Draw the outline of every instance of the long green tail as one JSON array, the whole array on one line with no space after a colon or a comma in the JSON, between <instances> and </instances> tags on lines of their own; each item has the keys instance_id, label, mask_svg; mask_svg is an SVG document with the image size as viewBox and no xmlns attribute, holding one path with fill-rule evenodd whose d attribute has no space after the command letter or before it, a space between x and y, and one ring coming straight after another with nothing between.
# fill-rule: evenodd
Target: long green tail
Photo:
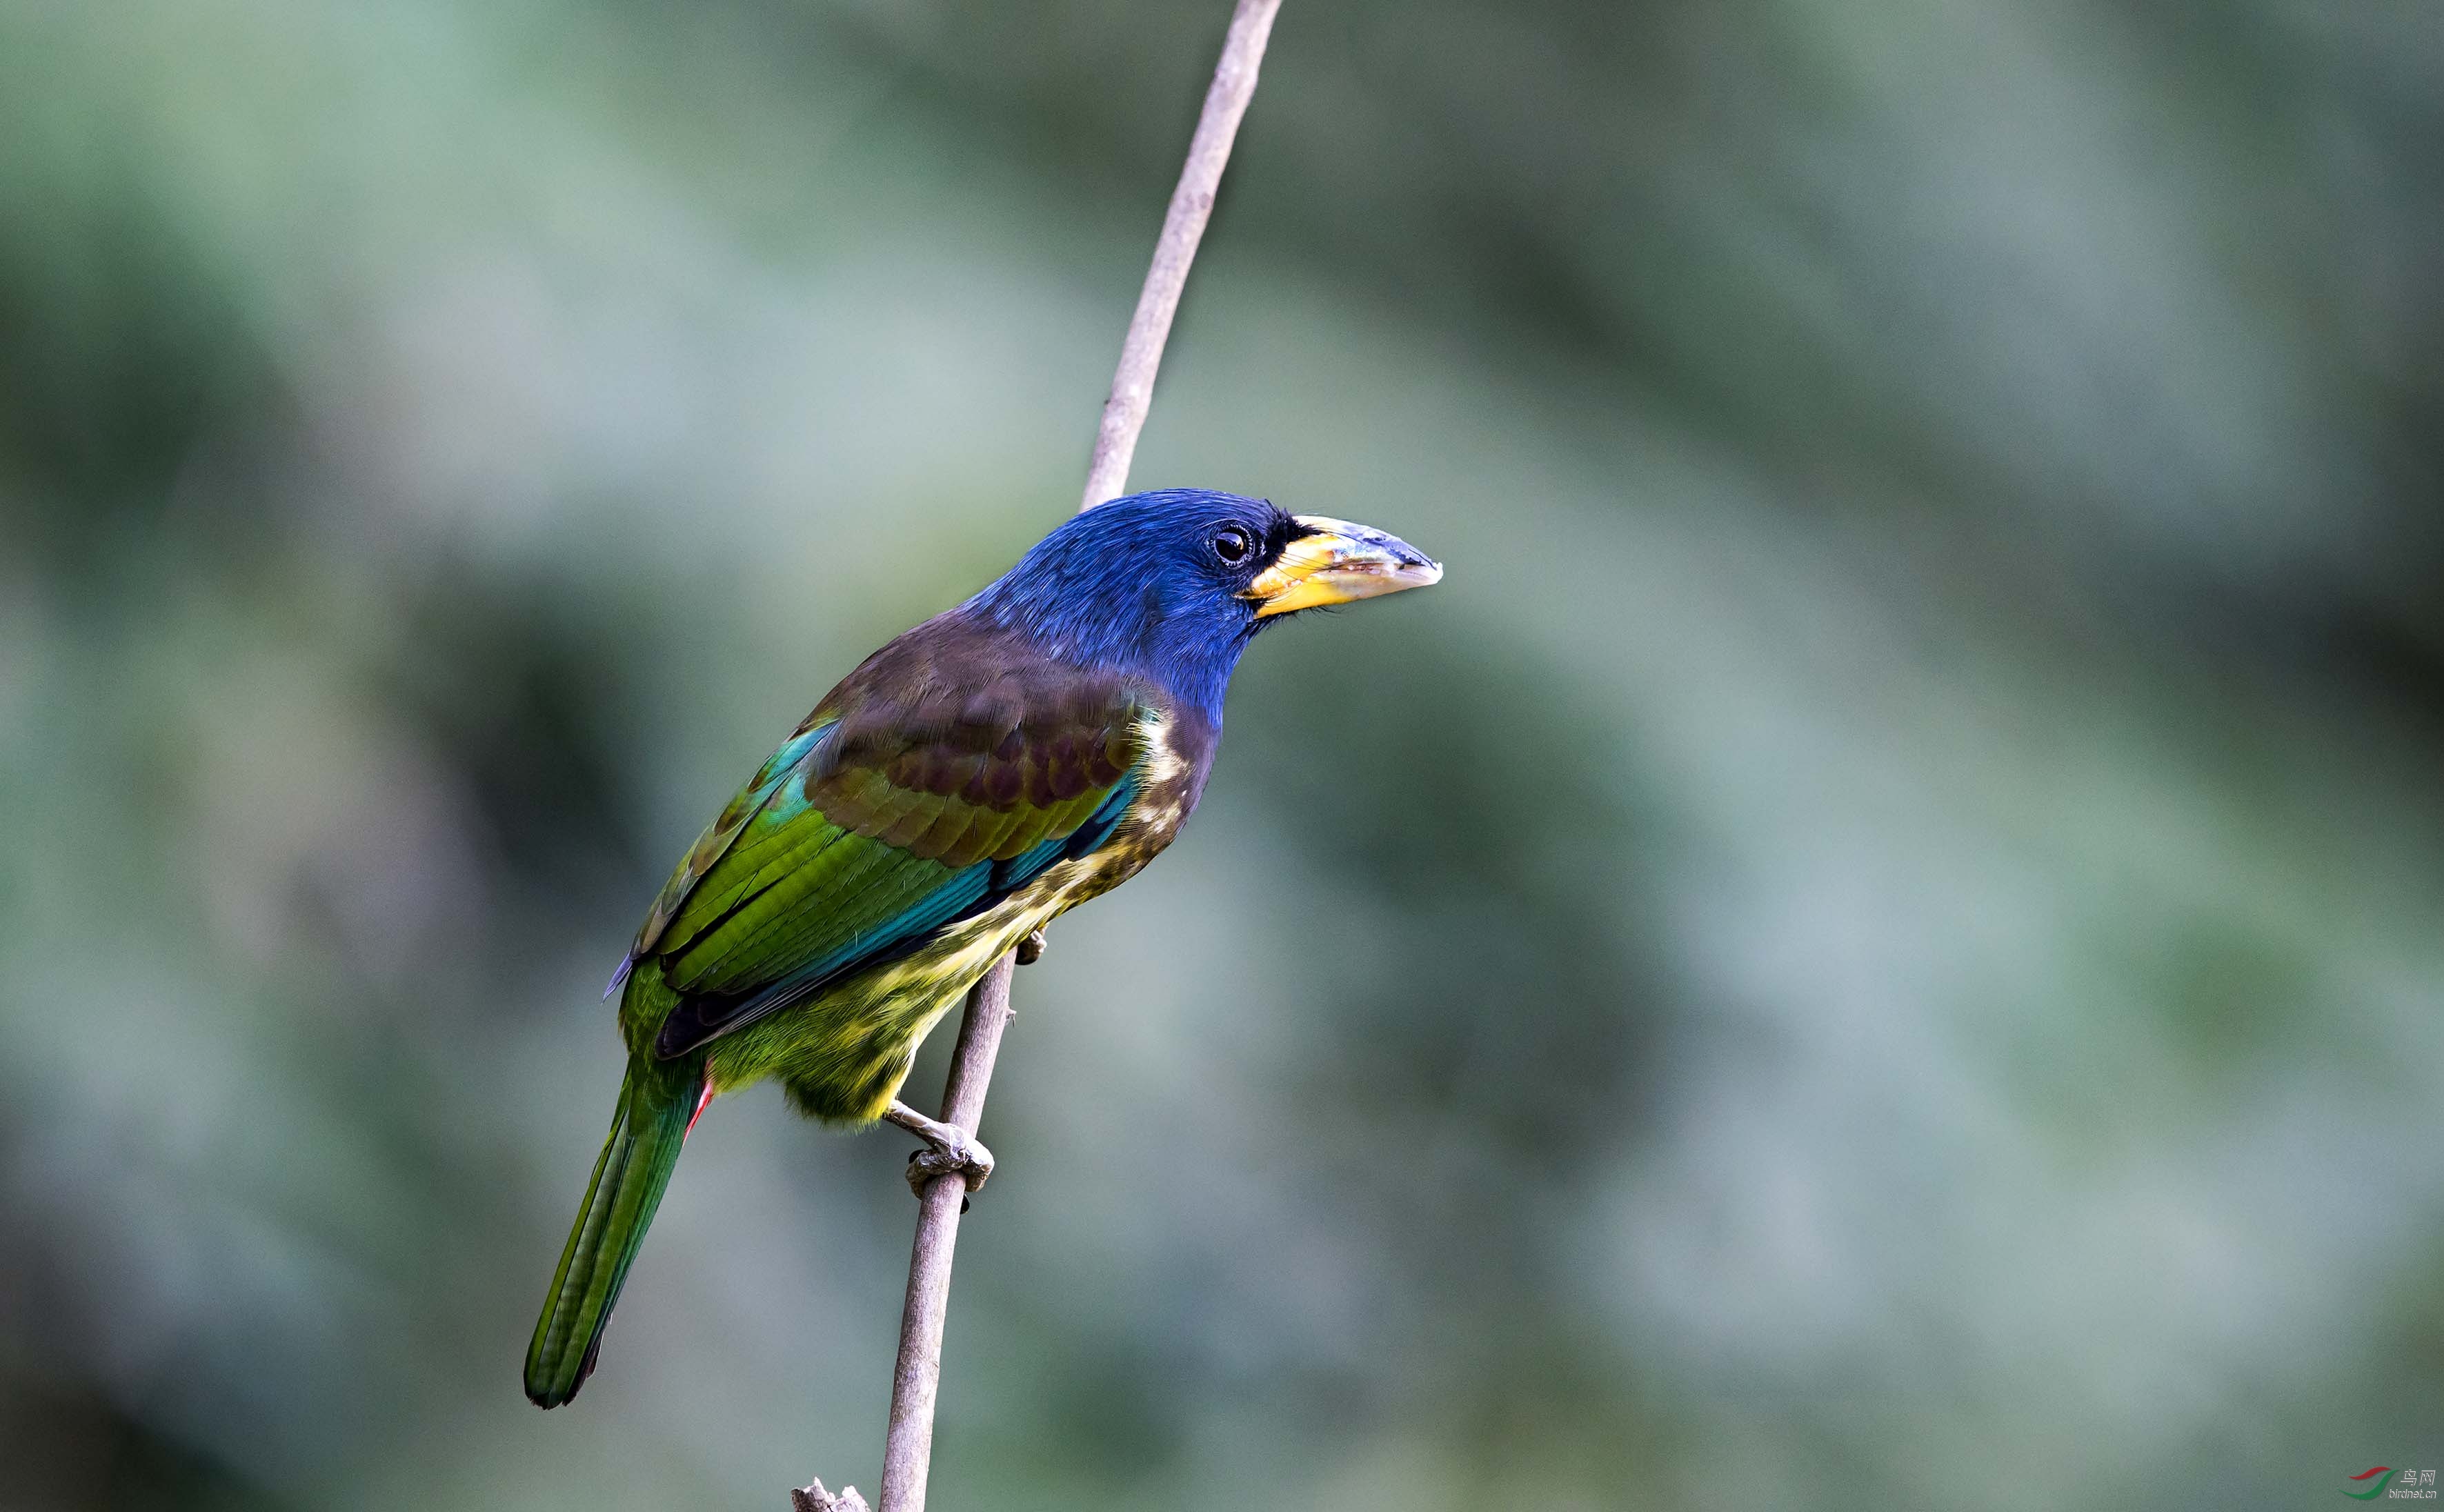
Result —
<instances>
[{"instance_id":1,"label":"long green tail","mask_svg":"<svg viewBox=\"0 0 2444 1512\"><path fill-rule=\"evenodd\" d=\"M700 1097L705 1073L701 1055L662 1062L641 1055L631 1060L610 1132L554 1278L526 1360L525 1388L529 1399L547 1410L571 1400L595 1367L602 1335L626 1275L668 1183Z\"/></svg>"}]
</instances>

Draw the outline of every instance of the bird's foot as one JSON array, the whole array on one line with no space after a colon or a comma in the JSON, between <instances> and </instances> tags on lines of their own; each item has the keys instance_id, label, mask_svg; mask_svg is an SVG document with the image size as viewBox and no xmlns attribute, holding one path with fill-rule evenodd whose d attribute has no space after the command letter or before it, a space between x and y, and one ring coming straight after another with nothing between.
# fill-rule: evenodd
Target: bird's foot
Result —
<instances>
[{"instance_id":1,"label":"bird's foot","mask_svg":"<svg viewBox=\"0 0 2444 1512\"><path fill-rule=\"evenodd\" d=\"M793 1512L869 1512L868 1504L853 1485L844 1487L836 1495L828 1493L819 1478L805 1487L792 1489L790 1493Z\"/></svg>"},{"instance_id":2,"label":"bird's foot","mask_svg":"<svg viewBox=\"0 0 2444 1512\"><path fill-rule=\"evenodd\" d=\"M933 1119L896 1100L882 1117L926 1141L927 1147L911 1154L906 1175L913 1189L921 1197L933 1177L947 1174L959 1175L970 1192L977 1190L991 1174L995 1162L991 1151L972 1135L955 1126Z\"/></svg>"},{"instance_id":3,"label":"bird's foot","mask_svg":"<svg viewBox=\"0 0 2444 1512\"><path fill-rule=\"evenodd\" d=\"M1034 964L1044 953L1046 941L1046 933L1041 928L1030 931L1022 939L1015 949L1016 964L1023 966Z\"/></svg>"}]
</instances>

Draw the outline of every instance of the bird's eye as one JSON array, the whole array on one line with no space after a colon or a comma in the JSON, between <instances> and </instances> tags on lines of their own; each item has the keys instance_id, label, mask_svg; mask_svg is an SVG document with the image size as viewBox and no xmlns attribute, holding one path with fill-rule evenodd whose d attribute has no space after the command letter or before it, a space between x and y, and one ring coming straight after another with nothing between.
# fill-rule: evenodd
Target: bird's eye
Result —
<instances>
[{"instance_id":1,"label":"bird's eye","mask_svg":"<svg viewBox=\"0 0 2444 1512\"><path fill-rule=\"evenodd\" d=\"M1224 562L1235 565L1247 560L1253 548L1251 540L1246 532L1234 526L1222 528L1213 539L1213 549Z\"/></svg>"}]
</instances>

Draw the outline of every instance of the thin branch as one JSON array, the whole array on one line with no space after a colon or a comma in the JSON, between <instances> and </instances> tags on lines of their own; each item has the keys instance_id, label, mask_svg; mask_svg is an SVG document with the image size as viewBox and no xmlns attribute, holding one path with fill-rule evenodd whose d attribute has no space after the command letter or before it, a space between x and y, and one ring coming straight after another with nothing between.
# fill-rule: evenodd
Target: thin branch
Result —
<instances>
[{"instance_id":1,"label":"thin branch","mask_svg":"<svg viewBox=\"0 0 2444 1512\"><path fill-rule=\"evenodd\" d=\"M1168 334L1238 128L1257 83L1259 67L1281 0L1239 0L1126 337L1098 433L1080 511L1121 495L1144 422ZM962 1179L945 1172L922 1188L895 1376L880 1495L880 1512L923 1512L954 1252L967 1189ZM976 1134L1001 1037L1011 1015L1009 1001L1013 961L1005 955L969 994L949 1077L941 1120Z\"/></svg>"},{"instance_id":2,"label":"thin branch","mask_svg":"<svg viewBox=\"0 0 2444 1512\"><path fill-rule=\"evenodd\" d=\"M1136 446L1147 415L1157 374L1188 273L1210 216L1239 124L1256 86L1260 65L1280 0L1239 0L1127 335L1101 422L1081 506L1082 512L1123 493Z\"/></svg>"}]
</instances>

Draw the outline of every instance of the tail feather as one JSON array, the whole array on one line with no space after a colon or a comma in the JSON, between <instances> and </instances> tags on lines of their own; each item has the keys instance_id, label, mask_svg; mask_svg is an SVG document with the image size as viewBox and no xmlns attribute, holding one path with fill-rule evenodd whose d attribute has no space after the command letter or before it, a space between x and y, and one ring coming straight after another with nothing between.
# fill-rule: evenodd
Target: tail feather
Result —
<instances>
[{"instance_id":1,"label":"tail feather","mask_svg":"<svg viewBox=\"0 0 2444 1512\"><path fill-rule=\"evenodd\" d=\"M664 1190L706 1089L702 1057L658 1062L641 1055L631 1063L611 1129L555 1275L526 1360L525 1388L529 1399L547 1410L571 1400L596 1365L602 1334L630 1266Z\"/></svg>"}]
</instances>

